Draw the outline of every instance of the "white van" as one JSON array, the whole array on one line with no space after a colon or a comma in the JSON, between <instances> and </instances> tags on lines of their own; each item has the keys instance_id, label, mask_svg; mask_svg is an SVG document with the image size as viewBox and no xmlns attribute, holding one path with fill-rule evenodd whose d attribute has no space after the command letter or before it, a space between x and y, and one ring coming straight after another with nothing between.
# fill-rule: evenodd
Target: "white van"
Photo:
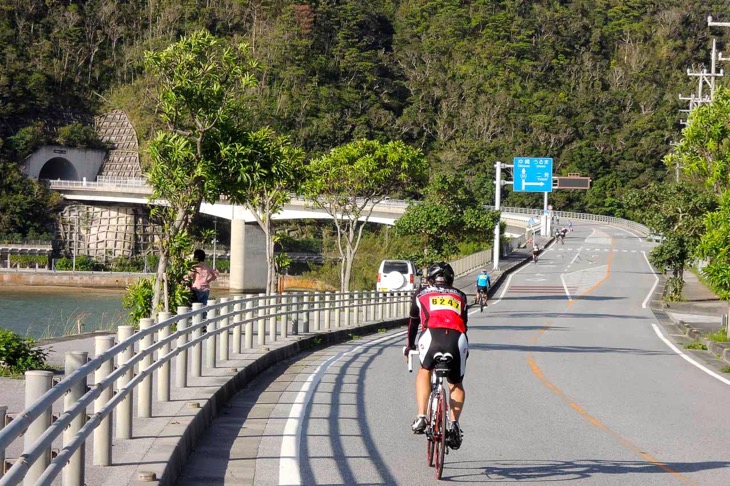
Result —
<instances>
[{"instance_id":1,"label":"white van","mask_svg":"<svg viewBox=\"0 0 730 486\"><path fill-rule=\"evenodd\" d=\"M406 260L383 260L380 265L377 277L376 290L381 292L398 291L411 291L417 288L420 284L420 278L416 277L421 273L417 271L413 262Z\"/></svg>"}]
</instances>

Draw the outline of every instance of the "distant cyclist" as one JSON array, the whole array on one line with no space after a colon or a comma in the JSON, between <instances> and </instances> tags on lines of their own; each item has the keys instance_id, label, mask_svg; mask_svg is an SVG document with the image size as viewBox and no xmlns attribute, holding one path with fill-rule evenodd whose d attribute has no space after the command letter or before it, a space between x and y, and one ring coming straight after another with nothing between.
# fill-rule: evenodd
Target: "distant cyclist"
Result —
<instances>
[{"instance_id":1,"label":"distant cyclist","mask_svg":"<svg viewBox=\"0 0 730 486\"><path fill-rule=\"evenodd\" d=\"M488 300L488 289L491 285L491 278L486 269L482 271L477 277L476 288L476 296L475 301L479 301L479 293L483 292L485 296L485 300Z\"/></svg>"},{"instance_id":2,"label":"distant cyclist","mask_svg":"<svg viewBox=\"0 0 730 486\"><path fill-rule=\"evenodd\" d=\"M403 352L407 360L410 350L418 349L421 366L416 379L416 394L418 414L411 427L413 433L423 434L427 426L426 412L430 390L430 372L435 366L434 354L450 354L453 358L447 378L450 390L451 429L448 434L448 446L455 450L460 447L463 435L458 420L464 404L465 394L463 382L468 354L467 323L467 296L460 290L453 287L454 271L447 262L439 262L429 267L427 277L429 285L413 295L408 328L408 340ZM416 345L419 322L421 331Z\"/></svg>"},{"instance_id":3,"label":"distant cyclist","mask_svg":"<svg viewBox=\"0 0 730 486\"><path fill-rule=\"evenodd\" d=\"M532 252L533 263L537 263L540 249L539 250L539 246L536 242L534 244L533 242Z\"/></svg>"}]
</instances>

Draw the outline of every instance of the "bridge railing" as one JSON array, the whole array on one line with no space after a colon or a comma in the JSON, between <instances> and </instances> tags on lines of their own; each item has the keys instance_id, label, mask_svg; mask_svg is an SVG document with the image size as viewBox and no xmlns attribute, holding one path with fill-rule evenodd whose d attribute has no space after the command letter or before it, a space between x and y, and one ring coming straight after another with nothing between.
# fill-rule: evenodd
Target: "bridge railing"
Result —
<instances>
[{"instance_id":1,"label":"bridge railing","mask_svg":"<svg viewBox=\"0 0 730 486\"><path fill-rule=\"evenodd\" d=\"M652 233L649 228L642 224L621 218L583 213L564 211L552 211L552 214L560 218L600 222L608 224L622 226L633 230L637 232L642 236L647 236ZM507 207L501 207L500 209L503 213L518 214L524 214L532 216L543 214L543 209ZM487 206L493 210L495 206Z\"/></svg>"},{"instance_id":2,"label":"bridge railing","mask_svg":"<svg viewBox=\"0 0 730 486\"><path fill-rule=\"evenodd\" d=\"M28 371L26 375L25 410L15 416L3 430L7 406L0 406L0 464L5 465L6 451L10 448L20 449L19 440L23 438L22 452L0 479L0 485L32 484L49 485L61 474L64 486L84 484L87 467L112 465L112 437L131 440L135 433L134 409L139 419L153 417L153 388L158 402L170 402L171 386L181 389L188 387L188 377L200 377L208 370L219 367L234 354L242 354L253 350L266 351L265 345L302 333L314 333L349 327L366 322L395 320L408 315L411 296L409 292L381 293L367 291L362 292L289 293L274 295L261 294L211 300L207 306L179 307L176 315L161 312L156 319L141 319L137 332L132 326L120 326L115 344L115 336L96 336L95 341L95 357L89 361L86 352L66 353L66 377L54 386L52 371ZM52 409L63 398L63 412L53 421ZM93 454L86 460L85 447L92 436ZM61 447L54 458L51 454L51 448L61 440ZM94 413L87 417L87 408L92 408Z\"/></svg>"}]
</instances>

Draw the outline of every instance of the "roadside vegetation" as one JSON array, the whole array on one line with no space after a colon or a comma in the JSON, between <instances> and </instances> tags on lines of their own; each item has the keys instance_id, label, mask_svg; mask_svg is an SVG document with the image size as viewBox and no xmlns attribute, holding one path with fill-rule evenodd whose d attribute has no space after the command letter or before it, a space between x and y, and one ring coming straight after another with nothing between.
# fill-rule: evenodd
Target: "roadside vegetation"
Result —
<instances>
[{"instance_id":1,"label":"roadside vegetation","mask_svg":"<svg viewBox=\"0 0 730 486\"><path fill-rule=\"evenodd\" d=\"M38 346L36 341L31 338L23 338L11 330L0 328L0 376L17 377L21 377L25 371L32 370L41 370L50 369L46 361L48 352Z\"/></svg>"},{"instance_id":2,"label":"roadside vegetation","mask_svg":"<svg viewBox=\"0 0 730 486\"><path fill-rule=\"evenodd\" d=\"M578 173L593 178L591 191L554 191L550 203L557 209L621 217L644 223L665 238L651 253L651 263L668 276L667 299L681 300L684 270L700 259L708 283L721 298L730 298L730 159L729 138L730 96L719 79L715 99L693 111L679 136L676 93L692 89L685 68L707 60L707 14L725 12L726 1L676 0L658 8L655 1L614 2L609 6L596 0L557 2L395 2L390 0L323 2L218 2L174 16L175 1L88 2L83 5L34 2L22 5L0 0L0 35L13 41L0 54L3 69L0 97L0 235L52 235L62 198L22 174L19 163L40 144L53 142L75 147L106 148L91 130L93 115L122 108L134 123L142 150L143 167L158 196L172 204L155 210L154 217L166 238L160 239L154 280L139 286L134 302L146 302L151 288L149 314L181 304L185 291L181 282L196 235L194 224L199 204L222 196L254 210L266 237L269 292L291 262L273 252L283 232L273 219L285 194L298 192L340 216L332 225L334 245L322 247L329 259L317 272L340 289L370 288L378 258L377 244L391 249L387 257L406 256L420 264L487 246L497 215L483 209L494 201L494 163L526 155L553 156L556 174ZM389 233L357 220L366 208L357 201L376 202L387 197L418 201ZM542 195L504 191L504 205L542 207ZM77 268L96 264L77 259Z\"/></svg>"}]
</instances>

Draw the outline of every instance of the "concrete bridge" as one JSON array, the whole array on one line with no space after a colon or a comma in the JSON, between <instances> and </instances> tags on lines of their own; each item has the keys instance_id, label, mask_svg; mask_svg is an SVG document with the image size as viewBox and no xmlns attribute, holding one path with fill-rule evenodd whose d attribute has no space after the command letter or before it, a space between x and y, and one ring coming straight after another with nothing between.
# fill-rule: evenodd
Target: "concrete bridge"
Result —
<instances>
[{"instance_id":1,"label":"concrete bridge","mask_svg":"<svg viewBox=\"0 0 730 486\"><path fill-rule=\"evenodd\" d=\"M231 204L224 199L214 203L203 203L200 209L201 213L231 221L231 265L230 290L235 291L248 291L264 288L266 271L265 256L265 237L251 212L245 207ZM157 203L150 200L152 189L143 178L119 178L99 177L96 181L60 180L48 180L50 188L61 193L66 200L93 203L106 203L147 205ZM293 197L273 219L278 220L305 219L330 219L331 216L305 199ZM375 204L369 221L378 224L393 225L398 218L403 215L409 203L405 201L388 199ZM508 233L517 236L525 233L531 214L512 214L502 212L502 218L508 225Z\"/></svg>"}]
</instances>

